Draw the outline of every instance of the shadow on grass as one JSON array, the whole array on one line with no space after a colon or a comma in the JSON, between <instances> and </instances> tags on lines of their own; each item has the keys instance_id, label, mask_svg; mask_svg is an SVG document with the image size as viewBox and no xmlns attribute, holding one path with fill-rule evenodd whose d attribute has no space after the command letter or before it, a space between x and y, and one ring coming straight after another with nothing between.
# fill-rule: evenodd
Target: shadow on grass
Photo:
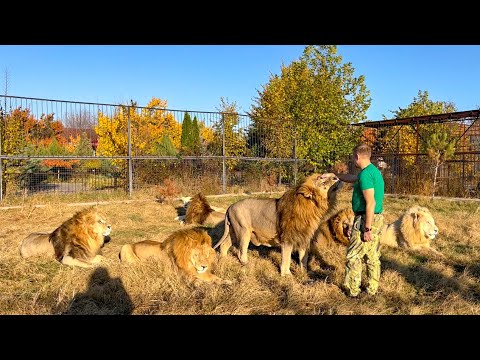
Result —
<instances>
[{"instance_id":1,"label":"shadow on grass","mask_svg":"<svg viewBox=\"0 0 480 360\"><path fill-rule=\"evenodd\" d=\"M82 293L78 293L70 302L67 309L63 314L68 315L127 315L132 313L134 306L120 278L111 278L107 269L103 267L100 267L95 269L91 275L87 290Z\"/></svg>"},{"instance_id":2,"label":"shadow on grass","mask_svg":"<svg viewBox=\"0 0 480 360\"><path fill-rule=\"evenodd\" d=\"M424 255L419 256L419 261L416 265L408 266L401 264L388 256L382 255L382 271L386 269L391 269L396 271L402 275L420 294L430 295L435 294L445 298L450 294L454 293L460 295L464 300L476 303L480 303L480 288L475 285L469 284L462 279L456 277L460 275L459 272L463 267L448 260L444 261L445 265L450 266L455 270L454 276L447 276L437 271L428 268L428 258Z\"/></svg>"}]
</instances>

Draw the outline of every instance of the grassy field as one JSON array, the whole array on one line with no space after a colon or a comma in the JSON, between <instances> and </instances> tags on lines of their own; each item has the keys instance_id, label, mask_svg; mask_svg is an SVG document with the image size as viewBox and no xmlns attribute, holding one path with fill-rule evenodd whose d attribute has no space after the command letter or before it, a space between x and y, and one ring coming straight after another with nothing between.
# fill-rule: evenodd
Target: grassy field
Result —
<instances>
[{"instance_id":1,"label":"grassy field","mask_svg":"<svg viewBox=\"0 0 480 360\"><path fill-rule=\"evenodd\" d=\"M432 211L440 231L433 245L446 256L446 259L400 249L382 248L382 270L379 292L375 297L347 298L339 288L344 272L345 247L339 246L325 253L326 265L313 261L307 274L299 273L296 255L292 264L293 277L283 278L279 276L280 250L250 246L248 266L242 266L237 259L235 246L231 249L228 257L218 260L212 272L223 278L233 281L233 285L203 284L197 287L182 282L169 262L148 261L140 264L128 265L119 263L118 255L121 245L148 239L163 240L168 234L182 226L173 218L178 214L173 203L157 203L153 197L139 197L129 202L116 199L109 203L99 205L112 224L111 242L102 249L107 261L94 269L70 268L52 259L21 259L18 250L19 242L32 231L51 231L84 206L80 205L70 206L77 198L63 197L24 200L22 208L0 209L0 314L480 314L480 202L385 197L385 220L392 221L405 209L414 204L426 206ZM209 198L211 205L225 208L244 196ZM340 197L340 206L348 206L351 192L343 192ZM47 205L40 208L36 204Z\"/></svg>"}]
</instances>

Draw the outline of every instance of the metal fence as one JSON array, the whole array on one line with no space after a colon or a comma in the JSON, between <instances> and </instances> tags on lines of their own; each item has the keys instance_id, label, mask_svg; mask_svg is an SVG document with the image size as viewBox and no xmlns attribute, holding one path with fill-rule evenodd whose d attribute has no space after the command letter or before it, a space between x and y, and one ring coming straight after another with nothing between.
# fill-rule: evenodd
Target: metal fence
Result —
<instances>
[{"instance_id":1,"label":"metal fence","mask_svg":"<svg viewBox=\"0 0 480 360\"><path fill-rule=\"evenodd\" d=\"M296 158L295 140L293 136L283 144L285 157L265 144L271 143L272 128L249 116L230 112L209 112L166 109L159 100L149 107L142 107L135 104L105 104L43 99L0 95L0 200L12 196L48 193L65 194L94 192L98 195L114 191L125 191L130 195L139 190L152 190L160 197L178 194L192 194L201 190L207 194L243 191L272 191L295 183L304 160Z\"/></svg>"},{"instance_id":2,"label":"metal fence","mask_svg":"<svg viewBox=\"0 0 480 360\"><path fill-rule=\"evenodd\" d=\"M475 110L388 120L367 122L357 125L363 127L362 141L371 145L373 149L373 161L383 172L387 192L399 194L410 194L433 195L435 178L435 194L453 197L480 197L480 110ZM447 141L453 145L454 151L450 157L441 150L441 146L437 148L438 161L435 161L435 153L429 152L429 140L434 133L447 135Z\"/></svg>"},{"instance_id":3,"label":"metal fence","mask_svg":"<svg viewBox=\"0 0 480 360\"><path fill-rule=\"evenodd\" d=\"M132 195L135 191L148 191L160 198L181 194L190 195L200 191L209 194L282 190L296 183L299 174L311 171L306 161L297 157L295 133L283 119L256 119L251 116L229 112L208 112L167 109L161 101L153 99L148 108L134 104L105 104L42 99L0 95L0 199L46 193L65 194L94 193L98 199L103 194L122 192ZM435 178L435 194L445 196L480 197L480 110L379 121L371 121L356 125L362 127L361 141L368 143L373 147L373 162L383 171L387 193L432 195ZM455 146L455 153L436 164L428 153L427 141L434 132L447 134ZM351 173L356 170L348 158L343 164Z\"/></svg>"}]
</instances>

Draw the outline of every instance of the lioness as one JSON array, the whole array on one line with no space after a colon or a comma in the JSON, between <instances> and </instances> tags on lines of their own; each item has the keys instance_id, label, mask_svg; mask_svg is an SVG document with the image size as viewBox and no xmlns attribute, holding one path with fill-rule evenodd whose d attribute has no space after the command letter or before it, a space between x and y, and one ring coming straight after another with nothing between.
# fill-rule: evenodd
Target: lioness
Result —
<instances>
[{"instance_id":1,"label":"lioness","mask_svg":"<svg viewBox=\"0 0 480 360\"><path fill-rule=\"evenodd\" d=\"M102 260L100 250L104 243L109 241L109 235L111 231L111 226L103 215L98 212L97 208L91 207L77 212L69 219L63 223L51 233L32 233L22 240L20 247L20 255L24 258L41 255L48 256L54 256L57 260L66 265L89 268Z\"/></svg>"},{"instance_id":2,"label":"lioness","mask_svg":"<svg viewBox=\"0 0 480 360\"><path fill-rule=\"evenodd\" d=\"M224 280L211 273L212 266L216 258L216 254L211 245L211 238L204 228L196 227L197 228L182 229L176 231L170 235L162 242L158 242L149 240L131 244L126 244L122 246L119 256L121 261L129 263L137 262L151 257L156 258L161 258L163 253L167 254L176 266L188 279L193 280L197 279L209 282L231 284L231 281Z\"/></svg>"},{"instance_id":3,"label":"lioness","mask_svg":"<svg viewBox=\"0 0 480 360\"><path fill-rule=\"evenodd\" d=\"M238 256L242 264L248 263L247 251L250 240L255 245L280 246L282 254L281 271L282 276L290 274L291 253L295 250L299 252L300 266L302 270L306 269L308 261L308 253L313 234L318 227L322 218L328 210L329 206L333 206L336 201L336 195L341 183L337 177L332 175L323 176L318 174L313 174L308 177L299 185L292 189L288 190L278 199L243 199L232 205L227 210L225 221L225 232L219 242L213 248L220 246L220 252L224 257L232 244L232 236L239 241L239 251Z\"/></svg>"}]
</instances>

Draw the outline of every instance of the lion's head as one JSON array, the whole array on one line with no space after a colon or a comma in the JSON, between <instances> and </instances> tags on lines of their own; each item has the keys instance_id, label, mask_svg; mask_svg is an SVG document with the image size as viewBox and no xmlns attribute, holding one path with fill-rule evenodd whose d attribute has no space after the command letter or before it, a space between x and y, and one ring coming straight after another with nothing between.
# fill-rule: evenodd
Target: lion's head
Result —
<instances>
[{"instance_id":1,"label":"lion's head","mask_svg":"<svg viewBox=\"0 0 480 360\"><path fill-rule=\"evenodd\" d=\"M104 214L100 212L97 208L91 207L93 208L88 208L75 214L73 218L75 221L74 223L76 226L73 226L71 230L74 231L77 225L86 229L91 238L99 239L98 240L101 246L110 240L109 236L111 232L111 226L108 222Z\"/></svg>"},{"instance_id":2,"label":"lion's head","mask_svg":"<svg viewBox=\"0 0 480 360\"><path fill-rule=\"evenodd\" d=\"M203 274L210 271L216 258L216 254L211 245L212 240L204 228L191 228L179 230L170 235L162 244L162 247L173 256L174 261L178 268L184 271L189 275Z\"/></svg>"},{"instance_id":3,"label":"lion's head","mask_svg":"<svg viewBox=\"0 0 480 360\"><path fill-rule=\"evenodd\" d=\"M338 212L330 219L336 238L336 240L343 244L347 246L349 243L352 232L354 221L354 217L355 217L354 213L350 207L342 209Z\"/></svg>"},{"instance_id":4,"label":"lion's head","mask_svg":"<svg viewBox=\"0 0 480 360\"><path fill-rule=\"evenodd\" d=\"M343 184L335 175L331 174L324 174L322 175L314 173L305 179L304 184L308 185L312 185L319 189L321 195L323 199L328 199L329 206L336 205L337 195Z\"/></svg>"},{"instance_id":5,"label":"lion's head","mask_svg":"<svg viewBox=\"0 0 480 360\"><path fill-rule=\"evenodd\" d=\"M439 231L432 214L426 207L414 206L407 210L402 217L400 226L401 240L405 242L408 247L414 247L421 244L427 244L437 236Z\"/></svg>"},{"instance_id":6,"label":"lion's head","mask_svg":"<svg viewBox=\"0 0 480 360\"><path fill-rule=\"evenodd\" d=\"M69 219L63 223L55 230L51 234L49 240L52 244L54 248L56 258L64 263L65 257L79 259L81 259L88 262L98 254L105 243L109 241L109 235L111 231L111 226L104 215L95 207L90 207L77 212Z\"/></svg>"}]
</instances>

